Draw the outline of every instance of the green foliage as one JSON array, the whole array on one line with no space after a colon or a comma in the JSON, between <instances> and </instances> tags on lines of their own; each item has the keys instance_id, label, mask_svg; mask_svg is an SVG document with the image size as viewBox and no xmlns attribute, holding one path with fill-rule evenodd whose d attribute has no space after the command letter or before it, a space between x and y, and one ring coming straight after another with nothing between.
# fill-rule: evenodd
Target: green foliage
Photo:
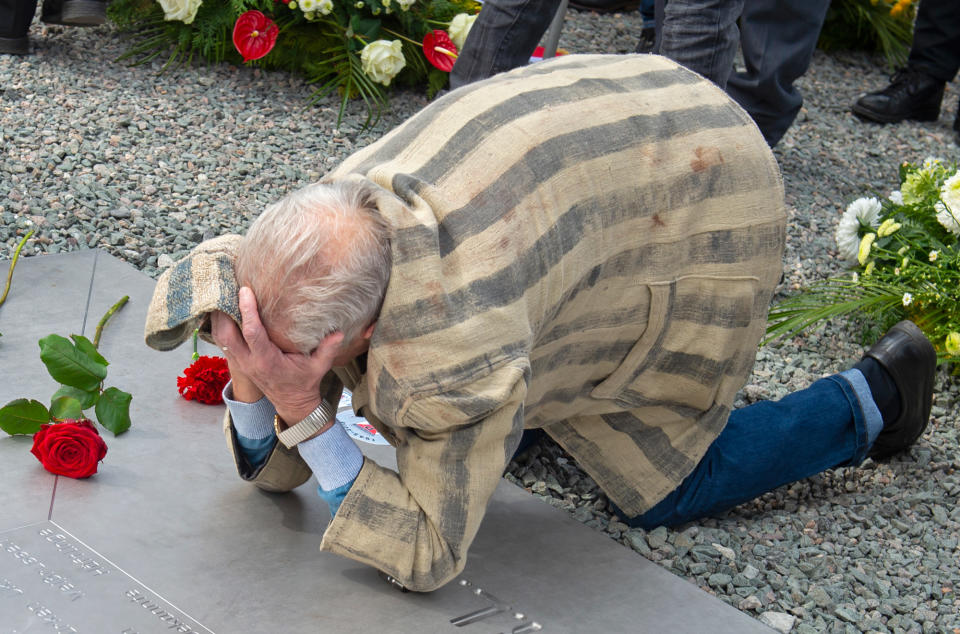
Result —
<instances>
[{"instance_id":1,"label":"green foliage","mask_svg":"<svg viewBox=\"0 0 960 634\"><path fill-rule=\"evenodd\" d=\"M46 407L38 401L25 399L17 399L8 403L0 409L0 428L11 435L18 434L32 434L39 430L41 425L50 421L50 416Z\"/></svg>"},{"instance_id":2,"label":"green foliage","mask_svg":"<svg viewBox=\"0 0 960 634\"><path fill-rule=\"evenodd\" d=\"M71 335L71 340L56 334L52 334L40 339L41 359L50 375L62 385L52 396L49 410L41 403L35 400L17 399L0 408L0 429L11 435L36 433L44 423L85 417L84 410L94 406L97 421L116 435L125 432L130 426L129 408L133 396L114 387L104 388L103 383L106 378L108 362L99 352L95 344L82 335ZM108 311L97 327L101 328L107 318L127 301L125 297Z\"/></svg>"},{"instance_id":3,"label":"green foliage","mask_svg":"<svg viewBox=\"0 0 960 634\"><path fill-rule=\"evenodd\" d=\"M69 340L59 335L52 334L40 340L41 358L51 376L59 383L85 391L95 390L107 375L106 365L95 360L81 350Z\"/></svg>"},{"instance_id":4,"label":"green foliage","mask_svg":"<svg viewBox=\"0 0 960 634\"><path fill-rule=\"evenodd\" d=\"M817 45L824 50L857 49L883 53L890 70L905 65L912 39L914 6L911 0L901 0L897 2L889 0L832 0Z\"/></svg>"},{"instance_id":5,"label":"green foliage","mask_svg":"<svg viewBox=\"0 0 960 634\"><path fill-rule=\"evenodd\" d=\"M112 0L107 13L117 26L128 32L133 43L122 58L139 65L163 56L167 59L162 69L199 59L212 63L228 62L238 64L243 62L232 41L233 27L238 17L247 10L260 10L277 24L279 32L275 46L265 57L246 63L272 70L282 70L302 76L307 82L319 86L310 96L311 105L335 92L340 98L338 125L350 99L361 99L367 107L366 126L377 120L387 102L387 88L371 80L363 70L360 54L364 47L376 40L401 40L405 64L394 82L402 85L425 86L431 96L446 85L447 74L429 65L423 55L420 43L427 32L445 25L458 13L476 13L480 6L471 0L420 0L404 11L396 0L335 0L329 16L316 12L306 15L301 8L291 9L289 4L267 0L220 0L201 4L191 25L175 20L167 21L159 4L152 0Z\"/></svg>"},{"instance_id":6,"label":"green foliage","mask_svg":"<svg viewBox=\"0 0 960 634\"><path fill-rule=\"evenodd\" d=\"M113 387L105 389L96 404L95 411L99 423L117 435L129 429L131 425L129 410L132 398L130 394Z\"/></svg>"},{"instance_id":7,"label":"green foliage","mask_svg":"<svg viewBox=\"0 0 960 634\"><path fill-rule=\"evenodd\" d=\"M860 244L856 269L851 276L825 280L773 307L769 315L767 340L797 333L825 319L844 317L857 319L875 332L881 332L901 319L910 319L920 327L936 348L941 361L960 362L960 243L955 216L950 215L950 208L960 208L960 175L955 164L949 165L937 160L928 160L923 166L907 165L901 168L900 201L884 200L875 223L841 222L838 237ZM845 213L845 220L850 221L861 199L852 204Z\"/></svg>"}]
</instances>

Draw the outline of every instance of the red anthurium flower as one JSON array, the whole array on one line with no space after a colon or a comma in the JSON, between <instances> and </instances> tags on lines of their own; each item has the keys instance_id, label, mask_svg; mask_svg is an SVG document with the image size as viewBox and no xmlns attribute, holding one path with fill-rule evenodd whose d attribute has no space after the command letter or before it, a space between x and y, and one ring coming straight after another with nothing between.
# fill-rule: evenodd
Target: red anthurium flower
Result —
<instances>
[{"instance_id":1,"label":"red anthurium flower","mask_svg":"<svg viewBox=\"0 0 960 634\"><path fill-rule=\"evenodd\" d=\"M426 58L432 65L446 72L450 72L457 57L458 50L451 40L448 34L443 30L434 30L426 34L423 40L423 51Z\"/></svg>"},{"instance_id":2,"label":"red anthurium flower","mask_svg":"<svg viewBox=\"0 0 960 634\"><path fill-rule=\"evenodd\" d=\"M259 11L251 10L240 15L236 21L233 33L233 41L237 49L246 61L262 58L270 52L274 46L279 32L277 25L269 18Z\"/></svg>"}]
</instances>

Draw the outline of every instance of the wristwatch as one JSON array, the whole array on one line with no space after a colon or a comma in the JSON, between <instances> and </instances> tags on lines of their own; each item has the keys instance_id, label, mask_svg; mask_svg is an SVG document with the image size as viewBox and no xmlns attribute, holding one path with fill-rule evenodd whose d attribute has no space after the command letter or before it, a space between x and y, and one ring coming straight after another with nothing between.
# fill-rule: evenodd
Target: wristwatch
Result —
<instances>
[{"instance_id":1,"label":"wristwatch","mask_svg":"<svg viewBox=\"0 0 960 634\"><path fill-rule=\"evenodd\" d=\"M302 420L282 431L280 425L281 420L278 414L274 416L274 428L279 441L289 449L309 438L324 428L335 416L335 409L323 398L320 405L312 412Z\"/></svg>"}]
</instances>

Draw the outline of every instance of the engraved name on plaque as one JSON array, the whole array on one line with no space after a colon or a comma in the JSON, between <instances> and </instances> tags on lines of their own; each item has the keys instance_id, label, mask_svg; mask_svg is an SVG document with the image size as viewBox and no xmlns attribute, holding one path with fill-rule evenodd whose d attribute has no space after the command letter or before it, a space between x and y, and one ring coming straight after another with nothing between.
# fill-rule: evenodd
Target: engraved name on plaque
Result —
<instances>
[{"instance_id":1,"label":"engraved name on plaque","mask_svg":"<svg viewBox=\"0 0 960 634\"><path fill-rule=\"evenodd\" d=\"M32 632L71 634L144 634L158 632L189 634L213 634L208 629L164 599L52 521L0 532L0 634L18 634Z\"/></svg>"}]
</instances>

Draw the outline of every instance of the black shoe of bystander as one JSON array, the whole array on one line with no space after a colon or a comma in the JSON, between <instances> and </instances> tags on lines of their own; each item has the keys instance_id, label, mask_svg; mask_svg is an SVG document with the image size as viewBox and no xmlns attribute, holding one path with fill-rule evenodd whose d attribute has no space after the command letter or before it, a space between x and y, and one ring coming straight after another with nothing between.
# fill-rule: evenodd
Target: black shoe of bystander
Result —
<instances>
[{"instance_id":1,"label":"black shoe of bystander","mask_svg":"<svg viewBox=\"0 0 960 634\"><path fill-rule=\"evenodd\" d=\"M41 19L44 23L77 26L94 26L104 24L106 20L106 2L102 0L46 0L42 6Z\"/></svg>"},{"instance_id":2,"label":"black shoe of bystander","mask_svg":"<svg viewBox=\"0 0 960 634\"><path fill-rule=\"evenodd\" d=\"M882 123L894 123L908 119L924 121L933 121L938 118L945 85L944 81L939 80L919 70L908 68L899 71L893 76L891 84L882 90L864 95L857 100L852 108L853 113L862 118Z\"/></svg>"},{"instance_id":3,"label":"black shoe of bystander","mask_svg":"<svg viewBox=\"0 0 960 634\"><path fill-rule=\"evenodd\" d=\"M873 346L866 353L859 365L872 361L880 365L892 379L899 396L898 411L894 420L884 419L884 427L868 453L871 458L885 458L908 448L921 436L928 424L932 405L933 383L936 366L936 353L931 343L914 323L904 320L895 325ZM876 383L870 380L869 373L865 372L872 391L876 389ZM877 395L874 400L881 401L885 395Z\"/></svg>"}]
</instances>

